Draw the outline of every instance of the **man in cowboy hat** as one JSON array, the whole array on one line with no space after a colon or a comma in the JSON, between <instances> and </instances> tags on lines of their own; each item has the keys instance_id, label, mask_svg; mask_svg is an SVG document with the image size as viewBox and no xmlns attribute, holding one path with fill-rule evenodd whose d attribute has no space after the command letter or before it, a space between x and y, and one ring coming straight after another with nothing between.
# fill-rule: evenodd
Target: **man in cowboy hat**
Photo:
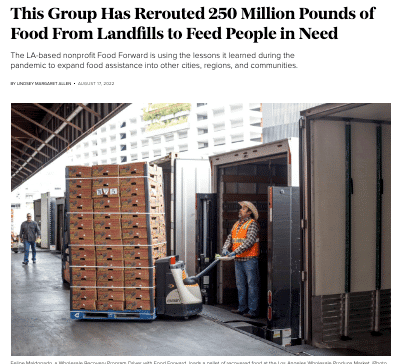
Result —
<instances>
[{"instance_id":1,"label":"man in cowboy hat","mask_svg":"<svg viewBox=\"0 0 401 364\"><path fill-rule=\"evenodd\" d=\"M259 226L257 222L258 216L258 212L255 206L251 202L245 201L239 202L241 208L239 211L239 219L234 225L223 247L222 255L231 257L235 256L235 267L236 283L238 291L238 298L239 304L238 309L231 311L237 313L249 318L254 318L258 316L259 312L259 270L258 266L259 246L259 241L258 237L259 231Z\"/></svg>"}]
</instances>

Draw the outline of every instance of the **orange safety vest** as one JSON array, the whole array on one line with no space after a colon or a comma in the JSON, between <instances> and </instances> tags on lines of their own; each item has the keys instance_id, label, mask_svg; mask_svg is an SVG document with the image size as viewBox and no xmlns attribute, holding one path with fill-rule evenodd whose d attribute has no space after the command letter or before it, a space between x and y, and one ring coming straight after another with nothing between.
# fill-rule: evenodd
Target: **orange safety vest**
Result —
<instances>
[{"instance_id":1,"label":"orange safety vest","mask_svg":"<svg viewBox=\"0 0 401 364\"><path fill-rule=\"evenodd\" d=\"M237 221L232 230L232 251L234 251L243 243L246 238L248 229L250 224L256 220L251 219L244 223L238 230L239 221ZM257 238L256 242L247 250L240 254L236 255L236 258L251 257L255 257L259 256L259 239Z\"/></svg>"}]
</instances>

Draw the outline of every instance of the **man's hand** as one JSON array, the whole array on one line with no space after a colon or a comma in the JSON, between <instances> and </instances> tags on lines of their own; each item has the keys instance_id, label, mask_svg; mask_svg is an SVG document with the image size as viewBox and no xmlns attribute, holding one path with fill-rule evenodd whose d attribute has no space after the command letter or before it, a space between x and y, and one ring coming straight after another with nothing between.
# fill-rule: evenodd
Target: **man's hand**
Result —
<instances>
[{"instance_id":1,"label":"man's hand","mask_svg":"<svg viewBox=\"0 0 401 364\"><path fill-rule=\"evenodd\" d=\"M41 238L39 236L36 240L36 243L40 243L41 242Z\"/></svg>"},{"instance_id":2,"label":"man's hand","mask_svg":"<svg viewBox=\"0 0 401 364\"><path fill-rule=\"evenodd\" d=\"M221 255L224 256L228 255L229 253L229 251L225 248L224 248Z\"/></svg>"}]
</instances>

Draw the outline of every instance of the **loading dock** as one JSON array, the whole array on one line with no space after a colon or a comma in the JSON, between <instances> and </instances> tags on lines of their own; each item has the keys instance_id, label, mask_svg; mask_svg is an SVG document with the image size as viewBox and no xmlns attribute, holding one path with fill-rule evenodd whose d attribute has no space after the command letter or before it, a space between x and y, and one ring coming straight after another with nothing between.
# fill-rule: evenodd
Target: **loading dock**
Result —
<instances>
[{"instance_id":1,"label":"loading dock","mask_svg":"<svg viewBox=\"0 0 401 364\"><path fill-rule=\"evenodd\" d=\"M328 346L344 344L336 342L340 336L349 337L355 341L358 335L373 331L388 339L380 345L389 347L389 333L391 326L391 266L391 214L391 153L390 104L331 104L302 112L300 149L301 161L301 240L302 254L301 337L308 343ZM295 147L280 141L272 144L212 157L212 189L219 197L218 203L219 223L218 229L220 249L234 220L238 207L236 198L254 198L264 219L268 218L267 188L272 185L286 187L295 185L298 180ZM351 198L351 235L354 239L352 255L353 259L347 268L346 250L344 242L346 215L343 208L347 202L341 199L341 213L333 213L332 208L340 204L330 194L330 186L338 182L342 190L335 195L343 197L346 184L345 173L346 169L347 137L352 143L352 156L369 156L374 158L362 158L370 168L351 159L351 174L354 180L354 194ZM235 305L235 283L230 282L230 267L219 270L218 299L221 304ZM359 189L367 194L357 195L357 188L365 178L356 178L368 169L369 181L375 179L374 188ZM342 156L334 163L340 167L328 169L336 173L325 173L326 183L321 183L317 173L326 166L333 167L333 156ZM335 236L339 243L329 245L331 236L326 233L341 226L340 230ZM377 228L373 233L370 225L355 217L360 213ZM267 156L259 151L266 146L272 153ZM363 212L375 209L374 219L371 214L367 217ZM335 260L341 264L341 269L330 266ZM367 280L358 278L366 272L368 265ZM366 235L374 244L365 245ZM330 328L326 325L327 319L334 321ZM372 168L378 173L379 178L373 177ZM260 180L260 173L269 178ZM361 203L366 201L370 204L366 207ZM362 264L369 259L370 265ZM347 269L354 274L346 275ZM357 320L363 315L366 320ZM326 315L334 312L334 317ZM368 151L365 143L369 141ZM327 145L333 139L335 143ZM357 231L364 231L362 236Z\"/></svg>"}]
</instances>

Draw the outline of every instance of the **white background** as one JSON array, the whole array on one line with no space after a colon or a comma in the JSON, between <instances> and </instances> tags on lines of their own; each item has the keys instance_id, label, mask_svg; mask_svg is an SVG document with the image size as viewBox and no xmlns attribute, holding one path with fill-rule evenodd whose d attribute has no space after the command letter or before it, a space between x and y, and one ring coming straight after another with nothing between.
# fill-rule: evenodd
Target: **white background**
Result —
<instances>
[{"instance_id":1,"label":"white background","mask_svg":"<svg viewBox=\"0 0 401 364\"><path fill-rule=\"evenodd\" d=\"M241 2L215 1L192 2L176 1L46 1L3 1L1 16L1 104L3 112L2 154L5 161L10 152L10 103L23 102L51 103L56 102L184 102L187 98L204 102L218 101L225 102L328 102L392 102L393 138L398 136L400 115L399 27L400 7L396 1L252 1ZM10 70L11 52L28 53L32 52L55 53L60 52L86 53L90 51L141 53L145 52L164 53L185 53L255 52L294 53L298 69L254 70L167 70L157 69L97 71L89 70ZM199 10L201 6L205 7L206 18L210 7L235 7L238 11L237 20L105 20L97 19L90 25L84 20L52 20L47 18L47 11L54 6L64 10L96 10L99 14L102 7L134 11L134 7L143 7L149 10ZM50 28L58 27L69 30L102 28L117 30L128 30L135 26L154 26L166 35L168 27L183 31L184 37L178 40L110 40L11 40L11 27L18 27L28 30L41 30L46 26ZM299 27L328 30L338 27L338 40L279 40L261 40L256 45L250 40L186 40L185 29L192 26L200 30L214 30L219 26L223 28L231 27L241 30L259 30L266 26L270 29L279 32L282 26L288 30L294 30L298 39ZM282 10L294 10L297 18L300 6L315 10L342 10L347 6L349 10L355 10L357 18L352 20L240 20L240 8L267 6ZM32 82L36 81L86 82L113 81L115 86L34 87L10 86L10 82ZM13 20L10 8L23 6L45 11L45 19ZM3 241L4 251L9 254L8 236L9 204L7 200L2 209L2 218L5 228ZM393 301L394 344L399 337L397 329L399 322L396 306L398 284L394 278ZM11 320L7 320L2 341L2 356L9 356L11 344L9 338ZM359 13L363 10L369 10L375 6L374 20L360 20ZM5 258L2 275L7 286L10 281L9 259ZM393 141L393 176L397 175L397 143ZM6 319L10 311L10 302L6 298L3 302L3 314ZM378 361L396 362L397 348L395 343L393 347L393 358L384 358ZM393 257L399 256L397 244L393 244ZM398 198L394 195L394 214L398 205Z\"/></svg>"}]
</instances>

